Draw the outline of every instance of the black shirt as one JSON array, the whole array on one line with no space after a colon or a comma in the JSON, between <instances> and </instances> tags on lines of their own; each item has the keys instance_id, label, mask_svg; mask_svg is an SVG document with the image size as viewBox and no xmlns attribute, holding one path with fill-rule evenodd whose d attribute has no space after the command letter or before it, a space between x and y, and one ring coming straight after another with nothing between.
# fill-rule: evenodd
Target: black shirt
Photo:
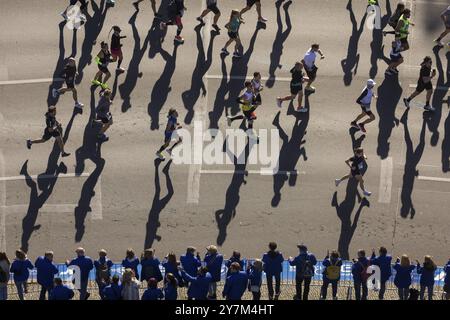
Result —
<instances>
[{"instance_id":1,"label":"black shirt","mask_svg":"<svg viewBox=\"0 0 450 320\"><path fill-rule=\"evenodd\" d=\"M54 129L58 123L56 120L55 116L48 112L45 115L46 119L46 123L47 129Z\"/></svg>"},{"instance_id":2,"label":"black shirt","mask_svg":"<svg viewBox=\"0 0 450 320\"><path fill-rule=\"evenodd\" d=\"M359 157L357 156L355 156L349 159L353 163L351 164L352 168L351 171L356 173L360 173L362 172L364 168L364 164L365 160L363 156Z\"/></svg>"},{"instance_id":3,"label":"black shirt","mask_svg":"<svg viewBox=\"0 0 450 320\"><path fill-rule=\"evenodd\" d=\"M431 75L431 67L429 67L425 65L421 67L420 72L420 76L419 81L423 83L426 83L423 81L423 77L430 77Z\"/></svg>"},{"instance_id":4,"label":"black shirt","mask_svg":"<svg viewBox=\"0 0 450 320\"><path fill-rule=\"evenodd\" d=\"M302 83L303 78L304 74L301 70L297 70L295 67L290 70L292 77L291 84L297 84L297 85Z\"/></svg>"},{"instance_id":5,"label":"black shirt","mask_svg":"<svg viewBox=\"0 0 450 320\"><path fill-rule=\"evenodd\" d=\"M75 77L76 73L76 67L74 66L70 66L68 63L64 68L62 75L65 79L67 81L73 81Z\"/></svg>"},{"instance_id":6,"label":"black shirt","mask_svg":"<svg viewBox=\"0 0 450 320\"><path fill-rule=\"evenodd\" d=\"M113 33L111 40L111 49L120 49L122 45L121 45L120 41L123 37L124 38L126 37L124 36L117 35Z\"/></svg>"}]
</instances>

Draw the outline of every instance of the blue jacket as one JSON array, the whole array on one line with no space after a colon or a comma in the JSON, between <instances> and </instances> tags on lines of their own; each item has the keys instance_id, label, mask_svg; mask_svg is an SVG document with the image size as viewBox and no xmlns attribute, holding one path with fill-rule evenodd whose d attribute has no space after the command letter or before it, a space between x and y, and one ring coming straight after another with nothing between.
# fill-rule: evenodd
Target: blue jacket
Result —
<instances>
[{"instance_id":1,"label":"blue jacket","mask_svg":"<svg viewBox=\"0 0 450 320\"><path fill-rule=\"evenodd\" d=\"M223 257L221 254L217 254L209 255L211 254L206 254L204 260L205 263L209 273L211 274L214 283L215 282L219 282L221 279L221 272L223 261Z\"/></svg>"},{"instance_id":2,"label":"blue jacket","mask_svg":"<svg viewBox=\"0 0 450 320\"><path fill-rule=\"evenodd\" d=\"M231 257L230 259L226 261L225 265L227 268L227 275L228 277L231 273L230 267L232 263L236 262L240 264L241 270L244 270L245 262L245 260L243 259L239 259L235 257Z\"/></svg>"},{"instance_id":3,"label":"blue jacket","mask_svg":"<svg viewBox=\"0 0 450 320\"><path fill-rule=\"evenodd\" d=\"M194 277L197 275L197 271L198 269L201 265L201 261L191 253L187 253L187 254L180 257L180 261L183 268L189 275Z\"/></svg>"},{"instance_id":4,"label":"blue jacket","mask_svg":"<svg viewBox=\"0 0 450 320\"><path fill-rule=\"evenodd\" d=\"M113 284L107 285L109 286L104 287L102 292L105 300L121 300L121 298L122 286L117 284L111 283Z\"/></svg>"},{"instance_id":5,"label":"blue jacket","mask_svg":"<svg viewBox=\"0 0 450 320\"><path fill-rule=\"evenodd\" d=\"M436 268L428 268L424 266L423 267L418 264L417 267L417 274L419 274L421 275L420 280L420 285L423 286L429 286L434 285L434 279Z\"/></svg>"},{"instance_id":6,"label":"blue jacket","mask_svg":"<svg viewBox=\"0 0 450 320\"><path fill-rule=\"evenodd\" d=\"M360 257L352 266L352 271L353 279L354 283L359 283L363 282L362 276L362 272L363 272L365 268L367 268L370 264L369 260L365 257Z\"/></svg>"},{"instance_id":7,"label":"blue jacket","mask_svg":"<svg viewBox=\"0 0 450 320\"><path fill-rule=\"evenodd\" d=\"M140 263L139 259L137 258L132 259L134 260L128 260L127 258L122 260L122 264L123 268L127 269L128 268L133 270L137 279L138 277L139 279L138 266Z\"/></svg>"},{"instance_id":8,"label":"blue jacket","mask_svg":"<svg viewBox=\"0 0 450 320\"><path fill-rule=\"evenodd\" d=\"M207 298L209 286L211 282L213 282L211 274L209 272L204 275L200 275L193 277L186 273L187 272L181 271L182 275L184 279L190 283L187 293L188 297L189 298L197 300L206 300Z\"/></svg>"},{"instance_id":9,"label":"blue jacket","mask_svg":"<svg viewBox=\"0 0 450 320\"><path fill-rule=\"evenodd\" d=\"M49 300L70 300L73 298L74 294L73 290L68 287L64 285L57 285L51 290L49 296Z\"/></svg>"},{"instance_id":10,"label":"blue jacket","mask_svg":"<svg viewBox=\"0 0 450 320\"><path fill-rule=\"evenodd\" d=\"M182 278L180 272L179 274L178 266L168 262L165 262L162 264L165 270L165 274L170 273L172 273L180 284L182 282Z\"/></svg>"},{"instance_id":11,"label":"blue jacket","mask_svg":"<svg viewBox=\"0 0 450 320\"><path fill-rule=\"evenodd\" d=\"M263 269L267 276L271 276L278 275L282 272L282 267L284 260L284 258L281 252L277 251L273 253L269 252L265 253L262 258L263 265Z\"/></svg>"},{"instance_id":12,"label":"blue jacket","mask_svg":"<svg viewBox=\"0 0 450 320\"><path fill-rule=\"evenodd\" d=\"M81 276L81 281L83 282L88 281L90 271L94 268L93 261L90 257L85 256L81 256L74 259L69 263L69 266L73 266L71 265L77 266L80 268Z\"/></svg>"},{"instance_id":13,"label":"blue jacket","mask_svg":"<svg viewBox=\"0 0 450 320\"><path fill-rule=\"evenodd\" d=\"M238 271L240 272L235 272L228 276L226 280L223 292L223 296L228 300L241 300L243 295L247 288L248 282L248 278L247 273L243 271Z\"/></svg>"},{"instance_id":14,"label":"blue jacket","mask_svg":"<svg viewBox=\"0 0 450 320\"><path fill-rule=\"evenodd\" d=\"M32 270L34 267L30 260L28 259L23 260L19 260L15 259L12 264L10 268L10 270L13 274L14 281L19 282L27 281L29 277L29 270Z\"/></svg>"},{"instance_id":15,"label":"blue jacket","mask_svg":"<svg viewBox=\"0 0 450 320\"><path fill-rule=\"evenodd\" d=\"M383 255L376 257L374 253L373 253L370 260L370 263L379 267L380 269L381 277L380 281L382 282L386 282L391 277L392 273L392 265L391 267L392 261L392 257L389 255Z\"/></svg>"},{"instance_id":16,"label":"blue jacket","mask_svg":"<svg viewBox=\"0 0 450 320\"><path fill-rule=\"evenodd\" d=\"M247 269L247 273L249 280L249 285L252 286L259 286L259 288L262 284L262 272L252 267L253 268Z\"/></svg>"},{"instance_id":17,"label":"blue jacket","mask_svg":"<svg viewBox=\"0 0 450 320\"><path fill-rule=\"evenodd\" d=\"M333 259L329 257L327 257L323 260L322 264L324 268L322 273L323 275L323 280L333 281L338 281L340 280L340 276L338 279L330 280L327 277L327 272L326 274L327 267L332 266L332 265L335 266L341 267L342 265L342 259L338 258L337 259Z\"/></svg>"},{"instance_id":18,"label":"blue jacket","mask_svg":"<svg viewBox=\"0 0 450 320\"><path fill-rule=\"evenodd\" d=\"M411 272L416 268L413 264L408 267L402 267L399 262L394 265L394 270L396 270L396 274L394 280L394 284L399 288L408 288L411 284Z\"/></svg>"},{"instance_id":19,"label":"blue jacket","mask_svg":"<svg viewBox=\"0 0 450 320\"><path fill-rule=\"evenodd\" d=\"M444 281L445 284L450 285L450 259L447 263L447 264L444 268L444 270L446 274Z\"/></svg>"},{"instance_id":20,"label":"blue jacket","mask_svg":"<svg viewBox=\"0 0 450 320\"><path fill-rule=\"evenodd\" d=\"M309 253L301 253L291 261L289 261L289 264L296 267L296 273L297 277L302 275L302 271L306 262L308 259L314 267L318 263L317 262L316 258L313 254Z\"/></svg>"},{"instance_id":21,"label":"blue jacket","mask_svg":"<svg viewBox=\"0 0 450 320\"><path fill-rule=\"evenodd\" d=\"M58 270L56 266L48 259L44 256L39 256L35 262L35 267L37 270L37 282L42 286L47 288L53 286L53 280L55 275L58 274Z\"/></svg>"},{"instance_id":22,"label":"blue jacket","mask_svg":"<svg viewBox=\"0 0 450 320\"><path fill-rule=\"evenodd\" d=\"M177 300L178 295L177 292L177 287L174 286L169 283L168 282L164 288L164 292L165 300Z\"/></svg>"},{"instance_id":23,"label":"blue jacket","mask_svg":"<svg viewBox=\"0 0 450 320\"><path fill-rule=\"evenodd\" d=\"M163 279L162 274L160 268L160 261L156 258L152 258L150 259L142 259L141 262L141 275L140 279L141 281L145 280L149 280L151 278L155 278L158 282L162 280Z\"/></svg>"},{"instance_id":24,"label":"blue jacket","mask_svg":"<svg viewBox=\"0 0 450 320\"><path fill-rule=\"evenodd\" d=\"M141 300L162 300L164 297L163 291L161 289L157 288L153 289L149 288L143 293Z\"/></svg>"}]
</instances>

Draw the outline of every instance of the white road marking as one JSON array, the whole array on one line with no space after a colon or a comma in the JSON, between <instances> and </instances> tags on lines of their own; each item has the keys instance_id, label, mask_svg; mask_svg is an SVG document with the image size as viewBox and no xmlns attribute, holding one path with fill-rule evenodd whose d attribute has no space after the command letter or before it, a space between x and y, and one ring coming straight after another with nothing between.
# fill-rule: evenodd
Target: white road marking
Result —
<instances>
[{"instance_id":1,"label":"white road marking","mask_svg":"<svg viewBox=\"0 0 450 320\"><path fill-rule=\"evenodd\" d=\"M0 81L7 81L9 78L8 69L6 65L0 65Z\"/></svg>"},{"instance_id":2,"label":"white road marking","mask_svg":"<svg viewBox=\"0 0 450 320\"><path fill-rule=\"evenodd\" d=\"M78 206L75 204L44 204L39 210L40 213L73 213L75 209ZM18 205L13 205L3 206L3 210L8 214L19 214L24 213L28 210L29 206L30 205L24 204L20 204Z\"/></svg>"},{"instance_id":3,"label":"white road marking","mask_svg":"<svg viewBox=\"0 0 450 320\"><path fill-rule=\"evenodd\" d=\"M263 169L257 170L238 170L236 171L231 169L229 170L200 170L200 173L205 174L250 174L271 175L280 175L284 174L299 175L304 175L307 173L304 171L283 171L281 170L275 173L272 171Z\"/></svg>"},{"instance_id":4,"label":"white road marking","mask_svg":"<svg viewBox=\"0 0 450 320\"><path fill-rule=\"evenodd\" d=\"M4 207L6 204L6 182L1 180L0 187L0 241L0 251L6 252L6 213L4 209ZM3 153L3 152L0 148L0 173L3 177L5 174L5 163Z\"/></svg>"},{"instance_id":5,"label":"white road marking","mask_svg":"<svg viewBox=\"0 0 450 320\"><path fill-rule=\"evenodd\" d=\"M41 79L34 79L18 80L4 81L0 81L0 86L3 85L17 85L28 84L45 83L49 83L54 81L59 82L61 82L65 80L61 78L43 78Z\"/></svg>"},{"instance_id":6,"label":"white road marking","mask_svg":"<svg viewBox=\"0 0 450 320\"><path fill-rule=\"evenodd\" d=\"M226 79L229 80L231 79L236 80L250 80L254 77L250 76L227 76ZM283 77L276 77L275 80L275 82L291 82L292 79L291 78ZM210 79L217 79L221 80L224 78L223 75L206 75L205 78ZM267 77L261 77L262 80L265 81L269 80L271 78Z\"/></svg>"},{"instance_id":7,"label":"white road marking","mask_svg":"<svg viewBox=\"0 0 450 320\"><path fill-rule=\"evenodd\" d=\"M432 5L447 6L450 4L447 2L443 2L439 1L431 2L430 0L426 1L416 0L415 3L417 4Z\"/></svg>"},{"instance_id":8,"label":"white road marking","mask_svg":"<svg viewBox=\"0 0 450 320\"><path fill-rule=\"evenodd\" d=\"M70 174L66 174L50 175L35 175L29 176L33 179L48 179L59 178L57 179L64 178L85 177L89 177L90 173L83 173L79 175L78 175L74 173L68 173ZM0 177L0 181L11 181L20 180L24 180L27 178L23 175L19 176L15 176L5 177L2 173L2 177Z\"/></svg>"},{"instance_id":9,"label":"white road marking","mask_svg":"<svg viewBox=\"0 0 450 320\"><path fill-rule=\"evenodd\" d=\"M450 182L450 178L431 177L425 176L418 176L418 180L430 181L443 182Z\"/></svg>"},{"instance_id":10,"label":"white road marking","mask_svg":"<svg viewBox=\"0 0 450 320\"><path fill-rule=\"evenodd\" d=\"M100 176L97 182L95 189L95 199L94 203L91 207L91 220L101 220L103 219L102 210L102 195L101 180L101 176Z\"/></svg>"},{"instance_id":11,"label":"white road marking","mask_svg":"<svg viewBox=\"0 0 450 320\"><path fill-rule=\"evenodd\" d=\"M393 161L392 157L388 157L385 159L381 160L380 179L379 193L379 197L378 202L383 203L390 203L391 201L392 182L393 170Z\"/></svg>"}]
</instances>

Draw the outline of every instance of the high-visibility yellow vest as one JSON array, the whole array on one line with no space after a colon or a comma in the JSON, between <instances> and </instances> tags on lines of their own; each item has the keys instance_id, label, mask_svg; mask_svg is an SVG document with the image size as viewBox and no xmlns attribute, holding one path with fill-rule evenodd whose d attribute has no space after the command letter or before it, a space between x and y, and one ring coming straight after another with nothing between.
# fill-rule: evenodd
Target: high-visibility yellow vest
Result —
<instances>
[{"instance_id":1,"label":"high-visibility yellow vest","mask_svg":"<svg viewBox=\"0 0 450 320\"><path fill-rule=\"evenodd\" d=\"M248 104L242 104L242 108L241 106L242 111L250 111L253 107L254 106L250 103Z\"/></svg>"},{"instance_id":2,"label":"high-visibility yellow vest","mask_svg":"<svg viewBox=\"0 0 450 320\"><path fill-rule=\"evenodd\" d=\"M376 5L377 4L377 0L368 0L368 5Z\"/></svg>"},{"instance_id":3,"label":"high-visibility yellow vest","mask_svg":"<svg viewBox=\"0 0 450 320\"><path fill-rule=\"evenodd\" d=\"M402 16L399 19L399 21L403 21L403 25L399 32L400 34L400 39L402 39L407 38L408 34L408 30L410 25L410 21L409 19L404 17L404 15L400 15Z\"/></svg>"}]
</instances>

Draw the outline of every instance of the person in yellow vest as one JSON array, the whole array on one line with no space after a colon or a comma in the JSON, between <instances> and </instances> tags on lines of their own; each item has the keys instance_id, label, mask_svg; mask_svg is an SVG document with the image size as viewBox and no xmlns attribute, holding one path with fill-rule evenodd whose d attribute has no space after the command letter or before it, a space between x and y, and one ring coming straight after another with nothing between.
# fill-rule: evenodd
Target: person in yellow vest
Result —
<instances>
[{"instance_id":1,"label":"person in yellow vest","mask_svg":"<svg viewBox=\"0 0 450 320\"><path fill-rule=\"evenodd\" d=\"M375 5L379 5L378 2L378 0L368 0L368 6Z\"/></svg>"},{"instance_id":2,"label":"person in yellow vest","mask_svg":"<svg viewBox=\"0 0 450 320\"><path fill-rule=\"evenodd\" d=\"M395 30L396 34L395 35L395 40L401 42L401 51L405 51L409 49L408 37L409 33L409 27L414 25L410 20L411 15L411 11L409 9L405 9L400 17Z\"/></svg>"},{"instance_id":3,"label":"person in yellow vest","mask_svg":"<svg viewBox=\"0 0 450 320\"><path fill-rule=\"evenodd\" d=\"M255 112L254 112L258 106L254 104L254 89L252 83L246 80L245 85L246 90L238 99L237 97L237 101L241 106L242 114L234 116L227 116L227 122L228 126L231 126L232 122L236 120L241 120L245 119L248 125L248 129L253 130L253 121L257 119Z\"/></svg>"}]
</instances>

